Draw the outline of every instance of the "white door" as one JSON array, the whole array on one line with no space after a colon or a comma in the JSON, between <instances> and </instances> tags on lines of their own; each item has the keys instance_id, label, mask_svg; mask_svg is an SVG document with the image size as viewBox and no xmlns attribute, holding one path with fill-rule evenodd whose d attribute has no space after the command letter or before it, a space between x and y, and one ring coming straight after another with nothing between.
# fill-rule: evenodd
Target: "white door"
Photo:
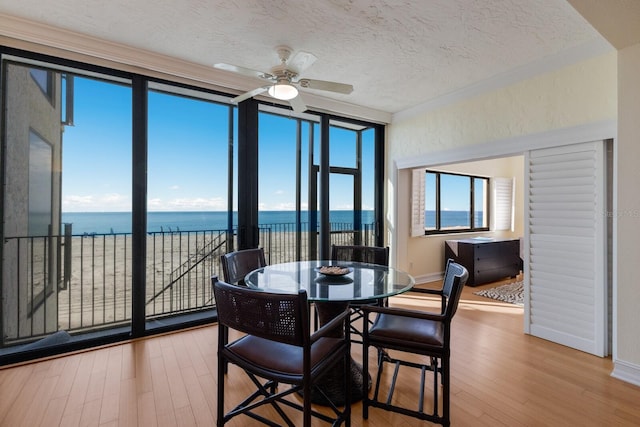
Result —
<instances>
[{"instance_id":1,"label":"white door","mask_svg":"<svg viewBox=\"0 0 640 427\"><path fill-rule=\"evenodd\" d=\"M525 280L527 297L525 303L525 332L558 343L600 356L606 356L608 352L607 327L605 164L603 141L592 142L532 151L526 155L525 192Z\"/></svg>"}]
</instances>

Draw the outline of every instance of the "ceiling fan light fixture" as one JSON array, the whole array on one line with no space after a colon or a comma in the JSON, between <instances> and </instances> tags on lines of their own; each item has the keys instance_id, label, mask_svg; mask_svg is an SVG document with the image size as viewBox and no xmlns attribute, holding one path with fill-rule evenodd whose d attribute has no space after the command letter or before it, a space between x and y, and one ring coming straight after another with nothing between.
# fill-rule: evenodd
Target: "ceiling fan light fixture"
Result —
<instances>
[{"instance_id":1,"label":"ceiling fan light fixture","mask_svg":"<svg viewBox=\"0 0 640 427\"><path fill-rule=\"evenodd\" d=\"M298 90L292 85L288 82L277 82L268 89L269 95L277 99L282 100L289 100L295 98L298 94Z\"/></svg>"}]
</instances>

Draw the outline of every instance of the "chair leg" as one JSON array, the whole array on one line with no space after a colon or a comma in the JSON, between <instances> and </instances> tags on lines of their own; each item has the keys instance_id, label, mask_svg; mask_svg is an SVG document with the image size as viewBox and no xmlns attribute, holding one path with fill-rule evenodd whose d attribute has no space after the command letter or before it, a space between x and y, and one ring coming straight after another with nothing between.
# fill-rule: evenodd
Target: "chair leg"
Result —
<instances>
[{"instance_id":1,"label":"chair leg","mask_svg":"<svg viewBox=\"0 0 640 427\"><path fill-rule=\"evenodd\" d=\"M368 381L364 380L362 387L362 393L363 419L368 419L369 399L368 392ZM365 378L369 370L369 361L368 352L369 346L366 331L363 337L363 371ZM377 389L377 382L376 387Z\"/></svg>"},{"instance_id":2,"label":"chair leg","mask_svg":"<svg viewBox=\"0 0 640 427\"><path fill-rule=\"evenodd\" d=\"M351 427L351 410L352 396L351 365L351 357L350 352L347 352L344 357L344 361L343 365L344 371L343 380L344 378L345 399L344 408L342 414L340 415L343 419L345 423L345 427ZM363 371L365 378L363 383L367 384L366 377L366 371ZM366 385L362 387L366 389Z\"/></svg>"},{"instance_id":3,"label":"chair leg","mask_svg":"<svg viewBox=\"0 0 640 427\"><path fill-rule=\"evenodd\" d=\"M443 416L442 414L443 422L443 427L450 427L450 365L448 356L444 356L441 361L442 369L442 382L443 388L442 392L443 406Z\"/></svg>"},{"instance_id":4,"label":"chair leg","mask_svg":"<svg viewBox=\"0 0 640 427\"><path fill-rule=\"evenodd\" d=\"M303 427L311 427L311 397L312 385L310 379L304 379L303 382Z\"/></svg>"},{"instance_id":5,"label":"chair leg","mask_svg":"<svg viewBox=\"0 0 640 427\"><path fill-rule=\"evenodd\" d=\"M224 345L226 345L228 342L228 329L224 328L223 330L218 333L220 333L224 336L222 337ZM224 371L223 369L224 374L227 374L228 370L228 363L225 359L224 364ZM223 378L225 376L219 376L219 378Z\"/></svg>"},{"instance_id":6,"label":"chair leg","mask_svg":"<svg viewBox=\"0 0 640 427\"><path fill-rule=\"evenodd\" d=\"M224 416L225 416L224 409L224 383L226 378L225 376L227 364L226 360L218 353L218 373L217 396L217 427L223 427L225 423Z\"/></svg>"}]
</instances>

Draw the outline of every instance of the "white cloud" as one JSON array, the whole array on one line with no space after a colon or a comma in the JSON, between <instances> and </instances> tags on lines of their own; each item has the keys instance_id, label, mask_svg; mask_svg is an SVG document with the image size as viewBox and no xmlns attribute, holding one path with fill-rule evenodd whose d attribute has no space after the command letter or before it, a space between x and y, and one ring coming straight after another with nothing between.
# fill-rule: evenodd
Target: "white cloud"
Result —
<instances>
[{"instance_id":1,"label":"white cloud","mask_svg":"<svg viewBox=\"0 0 640 427\"><path fill-rule=\"evenodd\" d=\"M343 203L345 204L341 204L332 207L332 210L353 210L353 204L351 203Z\"/></svg>"},{"instance_id":2,"label":"white cloud","mask_svg":"<svg viewBox=\"0 0 640 427\"><path fill-rule=\"evenodd\" d=\"M269 210L282 211L291 211L295 210L295 203L279 203L281 204L276 204L274 208Z\"/></svg>"},{"instance_id":3,"label":"white cloud","mask_svg":"<svg viewBox=\"0 0 640 427\"><path fill-rule=\"evenodd\" d=\"M62 201L63 211L65 207L84 206L89 206L94 204L94 200L93 196L84 196L72 195L64 198Z\"/></svg>"},{"instance_id":4,"label":"white cloud","mask_svg":"<svg viewBox=\"0 0 640 427\"><path fill-rule=\"evenodd\" d=\"M99 195L89 195L83 196L73 195L65 197L62 203L62 208L63 212L111 212L131 211L131 196L114 193ZM147 206L149 211L215 211L226 210L227 206L226 199L219 198L178 198L170 200L165 200L161 198L148 199Z\"/></svg>"},{"instance_id":5,"label":"white cloud","mask_svg":"<svg viewBox=\"0 0 640 427\"><path fill-rule=\"evenodd\" d=\"M214 211L225 210L227 206L226 200L219 198L180 198L171 200L164 205L164 209L160 208L159 210L184 211Z\"/></svg>"},{"instance_id":6,"label":"white cloud","mask_svg":"<svg viewBox=\"0 0 640 427\"><path fill-rule=\"evenodd\" d=\"M116 193L108 193L110 194L106 194L102 195L99 199L99 202L110 204L115 204L130 203L130 198L128 201L128 196L126 196Z\"/></svg>"},{"instance_id":7,"label":"white cloud","mask_svg":"<svg viewBox=\"0 0 640 427\"><path fill-rule=\"evenodd\" d=\"M147 202L147 209L150 210L160 210L161 207L162 209L162 199L158 198L153 198L155 199L149 199Z\"/></svg>"},{"instance_id":8,"label":"white cloud","mask_svg":"<svg viewBox=\"0 0 640 427\"><path fill-rule=\"evenodd\" d=\"M62 212L110 212L131 211L131 196L114 193L106 193L108 194L90 195L73 195L65 196L62 201Z\"/></svg>"}]
</instances>

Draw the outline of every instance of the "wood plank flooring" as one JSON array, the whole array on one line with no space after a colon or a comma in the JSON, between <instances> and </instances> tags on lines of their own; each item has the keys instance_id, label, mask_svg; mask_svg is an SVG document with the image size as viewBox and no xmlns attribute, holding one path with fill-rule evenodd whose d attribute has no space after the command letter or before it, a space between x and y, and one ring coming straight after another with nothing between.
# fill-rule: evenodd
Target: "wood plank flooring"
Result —
<instances>
[{"instance_id":1,"label":"wood plank flooring","mask_svg":"<svg viewBox=\"0 0 640 427\"><path fill-rule=\"evenodd\" d=\"M0 368L0 426L213 426L216 418L216 344L218 329L215 325L189 330L11 367ZM471 293L479 288L466 287L453 325L452 368L452 426L640 426L640 388L610 377L613 362L523 334L522 308L476 296ZM418 420L372 408L368 420L362 420L361 403L352 406L352 425L378 427L419 425ZM400 384L396 393L399 399L412 404L417 397L419 375L408 369L400 372ZM230 384L228 398L235 401L250 390L249 381L232 365L226 379ZM409 293L391 299L391 304L412 307L436 307L438 302L420 295ZM258 425L252 420L243 417L230 421L229 426L247 426ZM361 362L361 345L354 345L352 355ZM316 420L314 426L327 425Z\"/></svg>"}]
</instances>

